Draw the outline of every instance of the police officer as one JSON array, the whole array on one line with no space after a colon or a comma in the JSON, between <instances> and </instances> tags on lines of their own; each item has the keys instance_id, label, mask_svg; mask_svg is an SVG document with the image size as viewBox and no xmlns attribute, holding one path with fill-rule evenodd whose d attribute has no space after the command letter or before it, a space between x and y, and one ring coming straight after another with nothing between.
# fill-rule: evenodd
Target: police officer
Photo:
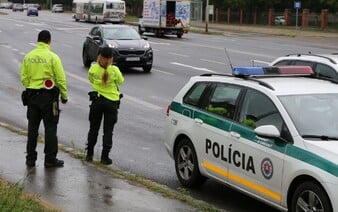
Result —
<instances>
[{"instance_id":1,"label":"police officer","mask_svg":"<svg viewBox=\"0 0 338 212\"><path fill-rule=\"evenodd\" d=\"M124 82L124 78L117 66L112 65L113 58L112 49L108 47L101 48L101 50L96 63L92 64L89 70L88 77L94 91L93 92L89 92L91 101L89 116L90 126L88 134L88 138L86 160L90 162L93 160L94 147L97 142L98 132L99 131L102 118L103 118L103 147L101 155L101 163L105 165L112 164L112 160L109 157L109 153L112 147L112 139L114 126L117 121L119 103L120 99L120 94L118 86Z\"/></svg>"},{"instance_id":2,"label":"police officer","mask_svg":"<svg viewBox=\"0 0 338 212\"><path fill-rule=\"evenodd\" d=\"M61 101L64 105L68 99L66 83L66 78L61 60L55 53L50 50L51 36L50 32L46 30L42 30L38 35L38 42L36 48L34 49L25 56L20 69L21 81L26 90L23 92L22 97L24 105L27 105L28 133L28 138L26 148L27 153L26 158L26 165L30 167L34 166L37 159L37 154L36 150L38 133L40 123L42 119L45 130L45 143L44 150L45 156L44 165L46 168L51 167L61 167L64 165L64 161L57 159L58 146L57 133L57 126L59 118L59 97L61 93Z\"/></svg>"}]
</instances>

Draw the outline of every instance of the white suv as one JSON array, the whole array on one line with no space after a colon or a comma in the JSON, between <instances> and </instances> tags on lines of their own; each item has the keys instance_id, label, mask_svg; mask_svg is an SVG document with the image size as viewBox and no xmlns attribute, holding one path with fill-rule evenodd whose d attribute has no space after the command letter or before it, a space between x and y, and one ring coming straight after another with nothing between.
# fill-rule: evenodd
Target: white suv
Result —
<instances>
[{"instance_id":1,"label":"white suv","mask_svg":"<svg viewBox=\"0 0 338 212\"><path fill-rule=\"evenodd\" d=\"M293 212L300 211L323 211L327 212L338 211L338 84L330 80L314 78L310 67L290 67L272 67L267 68L257 67L240 67L234 68L233 75L204 75L192 77L186 85L181 89L168 108L167 113L165 140L165 146L170 156L174 159L177 177L183 186L194 187L201 185L206 179L210 178L231 186L276 208ZM297 75L282 75L278 73L293 73Z\"/></svg>"},{"instance_id":2,"label":"white suv","mask_svg":"<svg viewBox=\"0 0 338 212\"><path fill-rule=\"evenodd\" d=\"M288 65L297 66L311 66L316 75L321 77L330 78L337 80L338 80L338 54L291 54L281 57L278 58L268 65L273 66L290 66Z\"/></svg>"}]
</instances>

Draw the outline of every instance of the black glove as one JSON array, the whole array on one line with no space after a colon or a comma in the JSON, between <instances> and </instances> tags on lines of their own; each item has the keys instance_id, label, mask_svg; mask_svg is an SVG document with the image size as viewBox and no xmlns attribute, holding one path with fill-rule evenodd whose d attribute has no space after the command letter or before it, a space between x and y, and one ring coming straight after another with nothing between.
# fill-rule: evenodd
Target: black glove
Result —
<instances>
[{"instance_id":1,"label":"black glove","mask_svg":"<svg viewBox=\"0 0 338 212\"><path fill-rule=\"evenodd\" d=\"M66 104L68 100L69 99L65 99L61 98L61 102L62 104Z\"/></svg>"}]
</instances>

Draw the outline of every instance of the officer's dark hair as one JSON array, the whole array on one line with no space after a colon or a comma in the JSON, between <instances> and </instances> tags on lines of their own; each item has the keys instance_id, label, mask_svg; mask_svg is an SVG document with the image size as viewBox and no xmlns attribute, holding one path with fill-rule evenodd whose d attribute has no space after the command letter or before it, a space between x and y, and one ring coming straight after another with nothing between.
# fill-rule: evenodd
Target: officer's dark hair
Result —
<instances>
[{"instance_id":1,"label":"officer's dark hair","mask_svg":"<svg viewBox=\"0 0 338 212\"><path fill-rule=\"evenodd\" d=\"M111 48L109 47L103 47L100 52L100 55L105 58L111 58L113 57L113 53Z\"/></svg>"},{"instance_id":2,"label":"officer's dark hair","mask_svg":"<svg viewBox=\"0 0 338 212\"><path fill-rule=\"evenodd\" d=\"M40 42L49 43L51 39L51 35L49 31L47 30L42 30L38 35L38 42Z\"/></svg>"}]
</instances>

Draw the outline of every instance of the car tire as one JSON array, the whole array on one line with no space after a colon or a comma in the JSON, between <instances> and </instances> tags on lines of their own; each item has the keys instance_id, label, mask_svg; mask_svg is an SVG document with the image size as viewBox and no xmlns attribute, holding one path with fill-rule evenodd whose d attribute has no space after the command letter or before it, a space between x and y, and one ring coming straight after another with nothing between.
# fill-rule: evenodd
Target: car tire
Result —
<instances>
[{"instance_id":1,"label":"car tire","mask_svg":"<svg viewBox=\"0 0 338 212\"><path fill-rule=\"evenodd\" d=\"M332 212L333 210L331 205L330 200L324 189L319 185L316 183L309 181L308 181L299 185L295 191L292 197L291 205L291 209L288 210L292 212L302 211L306 211L307 209L310 211L319 211Z\"/></svg>"},{"instance_id":2,"label":"car tire","mask_svg":"<svg viewBox=\"0 0 338 212\"><path fill-rule=\"evenodd\" d=\"M88 58L86 51L86 50L84 47L83 50L82 57L83 61L83 65L86 67L90 67L91 62Z\"/></svg>"},{"instance_id":3,"label":"car tire","mask_svg":"<svg viewBox=\"0 0 338 212\"><path fill-rule=\"evenodd\" d=\"M177 38L182 38L183 34L182 33L178 33L177 36Z\"/></svg>"},{"instance_id":4,"label":"car tire","mask_svg":"<svg viewBox=\"0 0 338 212\"><path fill-rule=\"evenodd\" d=\"M145 73L149 73L151 71L152 67L152 65L146 65L148 66L143 66L143 70Z\"/></svg>"},{"instance_id":5,"label":"car tire","mask_svg":"<svg viewBox=\"0 0 338 212\"><path fill-rule=\"evenodd\" d=\"M157 30L155 32L155 36L158 38L160 38L164 35L159 31L161 30Z\"/></svg>"},{"instance_id":6,"label":"car tire","mask_svg":"<svg viewBox=\"0 0 338 212\"><path fill-rule=\"evenodd\" d=\"M175 151L174 155L176 174L181 184L186 187L191 188L198 187L204 183L206 179L205 177L201 175L200 170L199 172L198 162L195 150L190 140L185 138L180 141Z\"/></svg>"},{"instance_id":7,"label":"car tire","mask_svg":"<svg viewBox=\"0 0 338 212\"><path fill-rule=\"evenodd\" d=\"M142 30L140 24L138 27L138 31L141 36L144 32Z\"/></svg>"}]
</instances>

